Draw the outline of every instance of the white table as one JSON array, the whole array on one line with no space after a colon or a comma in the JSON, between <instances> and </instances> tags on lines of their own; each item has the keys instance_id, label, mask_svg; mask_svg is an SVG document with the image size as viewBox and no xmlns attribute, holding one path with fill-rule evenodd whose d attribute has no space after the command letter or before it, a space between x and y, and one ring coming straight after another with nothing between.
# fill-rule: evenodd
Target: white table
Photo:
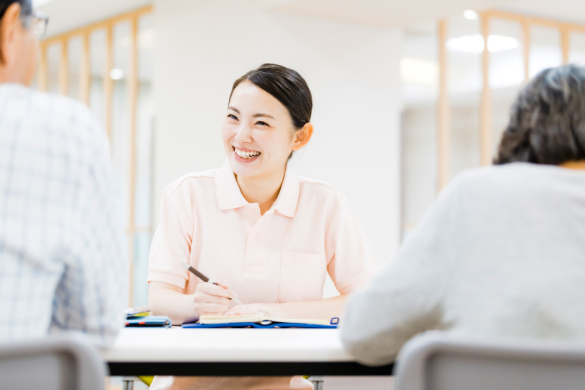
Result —
<instances>
[{"instance_id":1,"label":"white table","mask_svg":"<svg viewBox=\"0 0 585 390\"><path fill-rule=\"evenodd\" d=\"M318 329L186 329L175 327L170 329L152 328L148 329L124 328L112 348L102 353L107 362L112 376L137 375L235 376L318 375L391 375L393 367L389 365L380 367L370 367L359 364L343 349L337 330Z\"/></svg>"}]
</instances>

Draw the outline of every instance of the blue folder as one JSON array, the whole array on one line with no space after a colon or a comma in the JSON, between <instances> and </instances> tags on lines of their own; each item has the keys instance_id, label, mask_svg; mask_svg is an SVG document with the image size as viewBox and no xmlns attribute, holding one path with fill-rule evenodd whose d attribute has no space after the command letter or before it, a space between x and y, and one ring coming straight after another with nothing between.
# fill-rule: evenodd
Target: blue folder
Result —
<instances>
[{"instance_id":1,"label":"blue folder","mask_svg":"<svg viewBox=\"0 0 585 390\"><path fill-rule=\"evenodd\" d=\"M329 325L312 324L308 323L285 322L266 320L255 322L240 322L209 324L200 324L199 322L191 323L185 323L181 326L184 328L257 328L311 328L330 329L334 329L338 327L339 321L339 317L333 317Z\"/></svg>"}]
</instances>

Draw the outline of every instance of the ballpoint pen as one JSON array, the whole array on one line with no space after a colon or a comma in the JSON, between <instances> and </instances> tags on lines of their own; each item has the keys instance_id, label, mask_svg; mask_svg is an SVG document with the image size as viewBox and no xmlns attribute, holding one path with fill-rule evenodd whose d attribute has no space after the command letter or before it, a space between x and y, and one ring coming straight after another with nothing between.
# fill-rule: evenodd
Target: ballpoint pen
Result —
<instances>
[{"instance_id":1,"label":"ballpoint pen","mask_svg":"<svg viewBox=\"0 0 585 390\"><path fill-rule=\"evenodd\" d=\"M206 276L196 269L190 265L185 263L182 263L185 268L195 275L204 282L211 283L218 286L225 287L218 283L211 280ZM227 298L231 300L232 300L239 305L243 305L242 304L238 299L234 297L235 298Z\"/></svg>"}]
</instances>

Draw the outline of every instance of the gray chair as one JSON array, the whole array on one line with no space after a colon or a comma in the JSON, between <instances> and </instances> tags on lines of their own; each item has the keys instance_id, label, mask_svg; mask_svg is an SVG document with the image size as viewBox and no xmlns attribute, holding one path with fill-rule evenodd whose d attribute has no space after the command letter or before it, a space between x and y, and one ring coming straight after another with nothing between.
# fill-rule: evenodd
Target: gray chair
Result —
<instances>
[{"instance_id":1,"label":"gray chair","mask_svg":"<svg viewBox=\"0 0 585 390\"><path fill-rule=\"evenodd\" d=\"M558 390L585 389L585 344L568 341L496 341L463 339L435 332L429 332L413 339L404 346L398 358L396 377L396 390Z\"/></svg>"},{"instance_id":2,"label":"gray chair","mask_svg":"<svg viewBox=\"0 0 585 390\"><path fill-rule=\"evenodd\" d=\"M71 390L75 389L92 390L104 390L105 386L106 368L104 363L96 350L80 338L69 336L57 336L44 339L26 341L0 345L0 388L8 390Z\"/></svg>"}]
</instances>

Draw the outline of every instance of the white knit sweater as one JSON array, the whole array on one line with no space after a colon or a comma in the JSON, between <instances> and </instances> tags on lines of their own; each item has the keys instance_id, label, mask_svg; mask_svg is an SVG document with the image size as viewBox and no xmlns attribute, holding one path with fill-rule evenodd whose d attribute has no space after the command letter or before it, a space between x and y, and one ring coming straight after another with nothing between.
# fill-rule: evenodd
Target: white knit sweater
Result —
<instances>
[{"instance_id":1,"label":"white knit sweater","mask_svg":"<svg viewBox=\"0 0 585 390\"><path fill-rule=\"evenodd\" d=\"M381 271L368 287L351 297L342 322L342 339L346 348L362 362L370 364L385 364L393 361L403 344L415 335L426 330L439 329L468 336L526 338L585 339L585 172L535 164L515 163L468 171L458 176L443 192L417 228L405 241L395 260Z\"/></svg>"}]
</instances>

